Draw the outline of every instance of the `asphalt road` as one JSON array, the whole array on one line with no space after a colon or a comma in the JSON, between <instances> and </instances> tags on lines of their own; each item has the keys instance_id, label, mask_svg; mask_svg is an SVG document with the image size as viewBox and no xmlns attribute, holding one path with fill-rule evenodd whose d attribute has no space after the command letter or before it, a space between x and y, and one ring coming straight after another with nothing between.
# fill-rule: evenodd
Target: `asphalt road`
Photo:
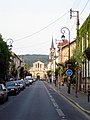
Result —
<instances>
[{"instance_id":1,"label":"asphalt road","mask_svg":"<svg viewBox=\"0 0 90 120\"><path fill-rule=\"evenodd\" d=\"M87 116L80 111L74 106L71 104L61 96L55 91L46 84L45 85L42 81L38 81L34 83L29 87L27 87L24 91L20 92L17 96L11 96L9 97L9 101L2 105L0 105L0 120L89 120Z\"/></svg>"}]
</instances>

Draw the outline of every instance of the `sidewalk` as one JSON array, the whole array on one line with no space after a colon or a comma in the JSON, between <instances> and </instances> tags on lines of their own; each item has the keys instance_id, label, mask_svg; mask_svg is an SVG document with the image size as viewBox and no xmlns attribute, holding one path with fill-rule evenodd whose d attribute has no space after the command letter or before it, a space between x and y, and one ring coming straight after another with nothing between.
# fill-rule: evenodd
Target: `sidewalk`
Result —
<instances>
[{"instance_id":1,"label":"sidewalk","mask_svg":"<svg viewBox=\"0 0 90 120\"><path fill-rule=\"evenodd\" d=\"M63 96L69 100L83 111L90 115L90 99L88 103L88 97L85 93L79 92L77 92L77 98L75 95L75 90L71 88L70 93L71 94L68 94L67 90L68 92L68 87L66 85L58 87L57 87L52 83L53 84L47 83L56 90L58 91L56 92L58 92L63 95Z\"/></svg>"}]
</instances>

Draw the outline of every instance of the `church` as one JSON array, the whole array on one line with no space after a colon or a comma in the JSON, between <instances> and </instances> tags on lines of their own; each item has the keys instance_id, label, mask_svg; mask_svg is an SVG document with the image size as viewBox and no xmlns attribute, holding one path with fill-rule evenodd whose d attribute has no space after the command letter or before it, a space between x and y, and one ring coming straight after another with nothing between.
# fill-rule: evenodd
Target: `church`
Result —
<instances>
[{"instance_id":1,"label":"church","mask_svg":"<svg viewBox=\"0 0 90 120\"><path fill-rule=\"evenodd\" d=\"M39 61L34 62L33 65L29 71L31 75L32 73L32 77L35 78L41 79L45 79L47 74L47 69L44 63L38 60Z\"/></svg>"}]
</instances>

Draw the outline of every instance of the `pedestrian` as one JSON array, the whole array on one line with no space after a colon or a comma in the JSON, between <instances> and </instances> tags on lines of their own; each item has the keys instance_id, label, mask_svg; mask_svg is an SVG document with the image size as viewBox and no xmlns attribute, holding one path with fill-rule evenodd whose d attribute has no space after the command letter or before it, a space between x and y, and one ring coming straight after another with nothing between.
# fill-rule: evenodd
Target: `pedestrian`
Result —
<instances>
[{"instance_id":1,"label":"pedestrian","mask_svg":"<svg viewBox=\"0 0 90 120\"><path fill-rule=\"evenodd\" d=\"M51 77L50 79L50 85L52 82Z\"/></svg>"}]
</instances>

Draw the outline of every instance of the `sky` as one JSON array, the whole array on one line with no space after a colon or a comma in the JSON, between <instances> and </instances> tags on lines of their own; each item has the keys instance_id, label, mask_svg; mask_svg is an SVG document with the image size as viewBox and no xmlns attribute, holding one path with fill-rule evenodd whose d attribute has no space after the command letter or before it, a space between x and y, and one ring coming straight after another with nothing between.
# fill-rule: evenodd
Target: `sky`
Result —
<instances>
[{"instance_id":1,"label":"sky","mask_svg":"<svg viewBox=\"0 0 90 120\"><path fill-rule=\"evenodd\" d=\"M31 54L42 54L49 55L52 39L53 39L55 48L57 45L57 41L61 40L61 36L62 36L61 30L63 27L67 27L70 31L70 41L74 40L76 36L76 16L76 12L73 12L73 16L71 20L70 17L70 9L72 8L73 11L79 11L79 15L80 27L86 19L90 13L90 0L0 0L0 34L1 34L3 38L7 43L8 45L9 40L11 40L13 48L12 47L12 51L18 55ZM66 28L65 33L66 39L68 39L68 31Z\"/></svg>"}]
</instances>

